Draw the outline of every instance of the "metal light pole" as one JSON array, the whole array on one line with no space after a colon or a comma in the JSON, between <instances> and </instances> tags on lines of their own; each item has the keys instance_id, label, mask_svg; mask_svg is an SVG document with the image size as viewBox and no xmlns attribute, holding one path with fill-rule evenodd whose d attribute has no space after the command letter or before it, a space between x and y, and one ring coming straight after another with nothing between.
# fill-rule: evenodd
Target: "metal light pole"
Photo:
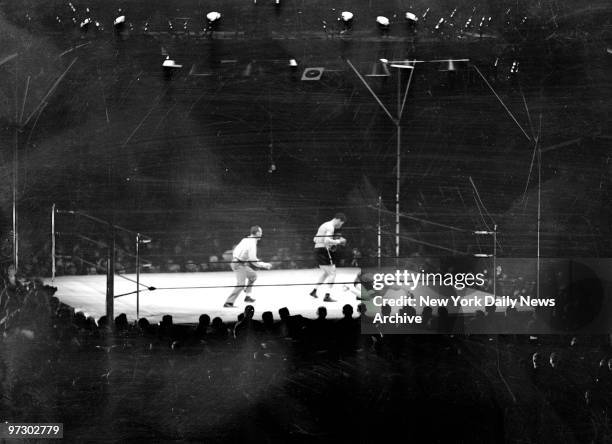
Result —
<instances>
[{"instance_id":1,"label":"metal light pole","mask_svg":"<svg viewBox=\"0 0 612 444\"><path fill-rule=\"evenodd\" d=\"M536 273L536 297L539 301L540 295L540 247L541 225L541 156L542 152L541 147L536 138L537 150L538 181L537 213L537 250Z\"/></svg>"},{"instance_id":2,"label":"metal light pole","mask_svg":"<svg viewBox=\"0 0 612 444\"><path fill-rule=\"evenodd\" d=\"M13 263L17 272L19 268L18 237L18 215L17 210L18 202L17 198L18 176L18 154L19 134L19 130L16 126L15 131L15 135L13 155L12 187L12 227L13 235L12 237Z\"/></svg>"},{"instance_id":3,"label":"metal light pole","mask_svg":"<svg viewBox=\"0 0 612 444\"><path fill-rule=\"evenodd\" d=\"M52 217L51 221L53 234L52 243L52 261L54 268L55 254L55 214L68 214L84 218L105 226L108 246L107 251L107 259L106 272L107 276L106 285L106 313L110 326L114 321L114 298L128 294L132 294L137 293L137 314L139 311L139 305L138 294L140 285L139 280L139 270L140 266L139 245L151 242L151 238L123 227L80 211L68 210L57 210L54 203L52 210ZM121 231L136 235L136 249L137 255L136 259L137 269L137 287L136 291L116 296L114 292L115 256L117 231ZM151 286L146 288L150 291L155 290L155 287ZM128 279L132 282L134 280Z\"/></svg>"},{"instance_id":4,"label":"metal light pole","mask_svg":"<svg viewBox=\"0 0 612 444\"><path fill-rule=\"evenodd\" d=\"M107 260L107 274L106 297L106 313L108 326L111 330L114 325L114 284L115 262L115 253L116 231L114 225L109 223L108 226L108 237Z\"/></svg>"},{"instance_id":5,"label":"metal light pole","mask_svg":"<svg viewBox=\"0 0 612 444\"><path fill-rule=\"evenodd\" d=\"M453 62L466 62L470 59L419 60L404 60L390 61L386 59L380 59L384 69L385 73L381 74L370 75L369 77L386 77L390 76L387 66L398 69L397 96L397 113L394 117L389 110L383 103L367 82L350 61L346 59L347 64L355 73L377 102L396 128L397 139L396 158L396 169L395 224L395 242L396 264L398 263L400 255L400 219L401 163L401 122L416 63L448 63L452 65ZM410 73L402 99L401 84L401 69L409 69Z\"/></svg>"},{"instance_id":6,"label":"metal light pole","mask_svg":"<svg viewBox=\"0 0 612 444\"><path fill-rule=\"evenodd\" d=\"M493 237L493 270L494 274L493 285L493 296L496 297L496 261L497 239L497 226L498 225L494 224Z\"/></svg>"},{"instance_id":7,"label":"metal light pole","mask_svg":"<svg viewBox=\"0 0 612 444\"><path fill-rule=\"evenodd\" d=\"M18 270L18 250L17 227L17 182L18 140L21 124L18 107L18 67L16 63L15 68L14 94L15 106L15 119L14 123L15 127L14 139L13 156L12 181L11 188L12 186L12 254L13 264L17 272ZM16 53L8 56L0 60L0 67L18 56L18 54Z\"/></svg>"},{"instance_id":8,"label":"metal light pole","mask_svg":"<svg viewBox=\"0 0 612 444\"><path fill-rule=\"evenodd\" d=\"M478 235L488 235L492 236L493 240L493 245L492 254L480 253L474 255L474 257L487 258L491 257L492 259L493 271L492 269L493 283L493 296L496 297L496 273L497 239L497 224L493 224L493 231L489 231L483 230L474 231L473 234Z\"/></svg>"},{"instance_id":9,"label":"metal light pole","mask_svg":"<svg viewBox=\"0 0 612 444\"><path fill-rule=\"evenodd\" d=\"M382 238L381 233L382 235L381 218L381 210L382 198L379 194L378 201L378 215L377 238L377 259L378 268L382 267L381 266L382 246Z\"/></svg>"},{"instance_id":10,"label":"metal light pole","mask_svg":"<svg viewBox=\"0 0 612 444\"><path fill-rule=\"evenodd\" d=\"M12 184L12 257L15 270L18 271L19 265L18 209L19 155L19 133L23 132L33 117L37 115L32 130L36 125L37 121L45 107L49 97L55 90L77 59L75 58L68 67L59 77L34 109L24 121L24 115L28 94L30 79L29 75L26 84L20 113L18 102L18 76L19 68L16 62L15 69L14 91L15 97L15 119L14 123L15 127L13 153ZM0 66L17 57L19 53L14 53L0 60Z\"/></svg>"},{"instance_id":11,"label":"metal light pole","mask_svg":"<svg viewBox=\"0 0 612 444\"><path fill-rule=\"evenodd\" d=\"M51 211L51 263L52 283L55 279L56 269L56 238L55 221L56 205L53 203Z\"/></svg>"},{"instance_id":12,"label":"metal light pole","mask_svg":"<svg viewBox=\"0 0 612 444\"><path fill-rule=\"evenodd\" d=\"M140 318L139 313L140 303L139 299L140 289L140 245L150 243L151 239L145 236L143 237L141 233L136 233L136 320L138 321ZM152 287L148 287L149 291Z\"/></svg>"},{"instance_id":13,"label":"metal light pole","mask_svg":"<svg viewBox=\"0 0 612 444\"><path fill-rule=\"evenodd\" d=\"M16 273L19 269L19 254L18 250L19 246L18 239L18 198L17 194L18 182L18 165L19 159L18 155L19 139L19 133L22 128L22 124L18 106L18 64L16 61L15 66L14 93L15 105L15 120L13 153L12 164L13 162L12 175L12 247L13 263Z\"/></svg>"},{"instance_id":14,"label":"metal light pole","mask_svg":"<svg viewBox=\"0 0 612 444\"><path fill-rule=\"evenodd\" d=\"M397 137L396 154L396 194L395 198L396 202L396 209L395 220L396 228L395 232L396 238L396 262L399 262L400 250L400 196L401 174L401 117L402 113L401 100L401 69L398 68L397 99L397 116L395 124L396 124ZM414 66L411 67L410 75L406 92L407 93L414 70Z\"/></svg>"},{"instance_id":15,"label":"metal light pole","mask_svg":"<svg viewBox=\"0 0 612 444\"><path fill-rule=\"evenodd\" d=\"M382 102L363 77L347 58L346 62L356 74L395 126L397 135L396 156L396 177L395 210L395 246L396 264L399 260L400 254L400 203L401 181L401 121L407 96L414 71L414 61L391 62L385 59L379 59L385 68L385 72L388 73L387 65L398 69L397 96L397 113L394 117ZM410 69L410 74L404 94L402 99L401 86L401 69ZM389 74L384 74L381 76L388 76Z\"/></svg>"},{"instance_id":16,"label":"metal light pole","mask_svg":"<svg viewBox=\"0 0 612 444\"><path fill-rule=\"evenodd\" d=\"M139 311L139 297L140 289L139 291L140 283L140 260L139 253L140 237L140 233L137 233L136 236L136 291L136 321L140 320Z\"/></svg>"}]
</instances>

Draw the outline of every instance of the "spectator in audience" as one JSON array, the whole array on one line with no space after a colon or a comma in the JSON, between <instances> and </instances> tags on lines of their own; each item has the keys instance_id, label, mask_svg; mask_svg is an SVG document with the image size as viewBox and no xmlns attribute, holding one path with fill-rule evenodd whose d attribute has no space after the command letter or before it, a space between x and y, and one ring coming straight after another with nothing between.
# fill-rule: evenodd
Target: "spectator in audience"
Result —
<instances>
[{"instance_id":1,"label":"spectator in audience","mask_svg":"<svg viewBox=\"0 0 612 444\"><path fill-rule=\"evenodd\" d=\"M367 307L365 303L361 303L357 306L357 310L359 314L356 320L358 328L362 328L365 326L369 326L370 329L373 322L373 317L367 315ZM372 335L362 334L364 335L360 335L359 348L368 350L372 347L374 343L374 339Z\"/></svg>"},{"instance_id":2,"label":"spectator in audience","mask_svg":"<svg viewBox=\"0 0 612 444\"><path fill-rule=\"evenodd\" d=\"M85 328L90 332L92 336L95 336L98 328L95 320L93 316L87 316L86 319Z\"/></svg>"},{"instance_id":3,"label":"spectator in audience","mask_svg":"<svg viewBox=\"0 0 612 444\"><path fill-rule=\"evenodd\" d=\"M350 266L353 267L359 267L362 258L362 254L358 248L353 248L352 251L352 257Z\"/></svg>"},{"instance_id":4,"label":"spectator in audience","mask_svg":"<svg viewBox=\"0 0 612 444\"><path fill-rule=\"evenodd\" d=\"M545 386L547 379L547 369L544 365L542 357L539 352L534 352L531 357L529 369L528 373L531 381L533 385L539 389L541 389Z\"/></svg>"},{"instance_id":5,"label":"spectator in audience","mask_svg":"<svg viewBox=\"0 0 612 444\"><path fill-rule=\"evenodd\" d=\"M101 330L107 330L109 327L109 325L107 317L104 315L98 319L98 328Z\"/></svg>"},{"instance_id":6,"label":"spectator in audience","mask_svg":"<svg viewBox=\"0 0 612 444\"><path fill-rule=\"evenodd\" d=\"M0 294L0 328L7 330L18 323L18 319L25 296L26 292L25 288L17 278L17 274L14 265L10 265L7 272L7 276L4 281L4 286Z\"/></svg>"},{"instance_id":7,"label":"spectator in audience","mask_svg":"<svg viewBox=\"0 0 612 444\"><path fill-rule=\"evenodd\" d=\"M361 303L357 305L357 310L359 314L357 320L362 324L371 324L373 321L373 317L367 315L367 307L365 303Z\"/></svg>"},{"instance_id":8,"label":"spectator in audience","mask_svg":"<svg viewBox=\"0 0 612 444\"><path fill-rule=\"evenodd\" d=\"M430 330L432 327L433 315L433 311L432 307L428 306L427 306L423 308L422 315L422 321L421 325L423 329Z\"/></svg>"},{"instance_id":9,"label":"spectator in audience","mask_svg":"<svg viewBox=\"0 0 612 444\"><path fill-rule=\"evenodd\" d=\"M507 307L505 311L504 324L504 332L508 334L512 334L514 335L522 333L521 323L517 309L512 307Z\"/></svg>"},{"instance_id":10,"label":"spectator in audience","mask_svg":"<svg viewBox=\"0 0 612 444\"><path fill-rule=\"evenodd\" d=\"M433 324L431 328L439 333L447 333L451 332L452 328L452 322L449 316L448 309L445 307L438 307L437 313L437 317L433 319Z\"/></svg>"},{"instance_id":11,"label":"spectator in audience","mask_svg":"<svg viewBox=\"0 0 612 444\"><path fill-rule=\"evenodd\" d=\"M85 327L86 319L85 314L81 311L79 311L75 313L74 318L74 322L76 326L80 329L84 328ZM117 317L115 321L116 323L118 318Z\"/></svg>"},{"instance_id":12,"label":"spectator in audience","mask_svg":"<svg viewBox=\"0 0 612 444\"><path fill-rule=\"evenodd\" d=\"M105 274L107 266L106 265L107 262L105 257L99 257L96 262L96 269L98 274ZM60 274L59 271L58 274Z\"/></svg>"},{"instance_id":13,"label":"spectator in audience","mask_svg":"<svg viewBox=\"0 0 612 444\"><path fill-rule=\"evenodd\" d=\"M496 305L490 305L485 307L485 321L484 319L485 327L485 332L489 334L495 334L500 333L499 323L496 316Z\"/></svg>"},{"instance_id":14,"label":"spectator in audience","mask_svg":"<svg viewBox=\"0 0 612 444\"><path fill-rule=\"evenodd\" d=\"M546 332L549 328L543 318L543 312L536 308L533 312L531 320L527 324L527 332L531 334L541 334Z\"/></svg>"},{"instance_id":15,"label":"spectator in audience","mask_svg":"<svg viewBox=\"0 0 612 444\"><path fill-rule=\"evenodd\" d=\"M195 272L199 271L198 268L197 264L192 260L187 260L187 261L185 264L185 271L188 272Z\"/></svg>"},{"instance_id":16,"label":"spectator in audience","mask_svg":"<svg viewBox=\"0 0 612 444\"><path fill-rule=\"evenodd\" d=\"M124 264L124 259L123 254L119 251L117 254L115 261L115 272L118 274L122 274L126 273L126 268Z\"/></svg>"},{"instance_id":17,"label":"spectator in audience","mask_svg":"<svg viewBox=\"0 0 612 444\"><path fill-rule=\"evenodd\" d=\"M380 307L380 313L383 318L386 317L390 316L392 312L392 308L390 305L386 304L385 304Z\"/></svg>"},{"instance_id":18,"label":"spectator in audience","mask_svg":"<svg viewBox=\"0 0 612 444\"><path fill-rule=\"evenodd\" d=\"M353 314L353 307L349 304L344 305L342 310L343 316L336 324L338 346L342 352L348 353L352 352L356 349L359 332L359 325L352 316Z\"/></svg>"},{"instance_id":19,"label":"spectator in audience","mask_svg":"<svg viewBox=\"0 0 612 444\"><path fill-rule=\"evenodd\" d=\"M310 321L307 331L308 337L314 350L328 350L331 342L332 334L332 326L329 320L327 320L327 311L326 307L322 306L317 309L317 316L315 320Z\"/></svg>"},{"instance_id":20,"label":"spectator in audience","mask_svg":"<svg viewBox=\"0 0 612 444\"><path fill-rule=\"evenodd\" d=\"M166 271L172 273L181 271L181 268L179 264L174 263L173 259L168 259L166 263Z\"/></svg>"},{"instance_id":21,"label":"spectator in audience","mask_svg":"<svg viewBox=\"0 0 612 444\"><path fill-rule=\"evenodd\" d=\"M56 287L45 285L39 280L35 280L34 284L30 289L26 291L23 302L22 310L24 315L30 322L30 328L43 331L50 325L53 315L51 307L51 299L57 290Z\"/></svg>"},{"instance_id":22,"label":"spectator in audience","mask_svg":"<svg viewBox=\"0 0 612 444\"><path fill-rule=\"evenodd\" d=\"M264 334L269 338L275 338L278 334L278 325L274 321L273 313L271 311L267 311L262 314L263 330Z\"/></svg>"},{"instance_id":23,"label":"spectator in audience","mask_svg":"<svg viewBox=\"0 0 612 444\"><path fill-rule=\"evenodd\" d=\"M560 358L558 353L554 352L553 351L550 355L549 362L550 366L553 370L558 370L560 363Z\"/></svg>"},{"instance_id":24,"label":"spectator in audience","mask_svg":"<svg viewBox=\"0 0 612 444\"><path fill-rule=\"evenodd\" d=\"M292 316L289 311L287 307L282 307L284 308L279 309L279 315L280 319L279 332L280 336L292 339L297 340L301 339L305 323L304 318L300 315Z\"/></svg>"},{"instance_id":25,"label":"spectator in audience","mask_svg":"<svg viewBox=\"0 0 612 444\"><path fill-rule=\"evenodd\" d=\"M208 269L212 271L218 271L220 270L219 257L215 255L211 255L208 260Z\"/></svg>"},{"instance_id":26,"label":"spectator in audience","mask_svg":"<svg viewBox=\"0 0 612 444\"><path fill-rule=\"evenodd\" d=\"M78 329L74 323L74 310L67 306L61 306L58 312L57 321L54 327L55 337L58 342L63 345L74 344L72 340L77 338Z\"/></svg>"},{"instance_id":27,"label":"spectator in audience","mask_svg":"<svg viewBox=\"0 0 612 444\"><path fill-rule=\"evenodd\" d=\"M198 324L195 333L195 340L200 341L205 340L208 333L208 329L210 325L211 321L210 316L206 314L200 315Z\"/></svg>"},{"instance_id":28,"label":"spectator in audience","mask_svg":"<svg viewBox=\"0 0 612 444\"><path fill-rule=\"evenodd\" d=\"M385 304L380 306L380 314L382 317L382 319L384 319L392 314L392 308L389 304ZM382 323L376 323L376 325L377 329L381 331L380 335L383 336L382 329L383 331L386 324Z\"/></svg>"},{"instance_id":29,"label":"spectator in audience","mask_svg":"<svg viewBox=\"0 0 612 444\"><path fill-rule=\"evenodd\" d=\"M549 363L547 377L548 394L552 401L558 401L561 397L561 391L567 389L567 382L564 373L561 368L561 362L559 353L555 352L551 352L549 359Z\"/></svg>"},{"instance_id":30,"label":"spectator in audience","mask_svg":"<svg viewBox=\"0 0 612 444\"><path fill-rule=\"evenodd\" d=\"M169 345L175 340L173 318L171 315L164 315L159 325L158 332L158 336L160 340Z\"/></svg>"},{"instance_id":31,"label":"spectator in audience","mask_svg":"<svg viewBox=\"0 0 612 444\"><path fill-rule=\"evenodd\" d=\"M142 336L150 336L154 334L153 329L149 322L146 318L140 318L137 324L139 332Z\"/></svg>"},{"instance_id":32,"label":"spectator in audience","mask_svg":"<svg viewBox=\"0 0 612 444\"><path fill-rule=\"evenodd\" d=\"M234 338L243 342L254 340L262 331L261 323L253 319L255 311L254 307L251 305L247 305L244 310L244 317L235 324L233 332Z\"/></svg>"},{"instance_id":33,"label":"spectator in audience","mask_svg":"<svg viewBox=\"0 0 612 444\"><path fill-rule=\"evenodd\" d=\"M220 317L216 317L212 319L211 327L211 331L209 337L214 340L223 341L227 339L228 335L228 330L226 325L225 325Z\"/></svg>"},{"instance_id":34,"label":"spectator in audience","mask_svg":"<svg viewBox=\"0 0 612 444\"><path fill-rule=\"evenodd\" d=\"M70 259L69 258L66 262L65 267L65 274L70 275L74 275L78 274L78 272L76 264Z\"/></svg>"},{"instance_id":35,"label":"spectator in audience","mask_svg":"<svg viewBox=\"0 0 612 444\"><path fill-rule=\"evenodd\" d=\"M227 270L231 270L231 269L230 265L233 259L233 250L235 248L235 244L232 248L232 249L226 250L222 253L221 257L223 262L222 264L219 264L219 268L222 269Z\"/></svg>"},{"instance_id":36,"label":"spectator in audience","mask_svg":"<svg viewBox=\"0 0 612 444\"><path fill-rule=\"evenodd\" d=\"M127 332L129 326L126 314L125 313L121 313L120 315L115 318L115 328L116 332L120 333Z\"/></svg>"},{"instance_id":37,"label":"spectator in audience","mask_svg":"<svg viewBox=\"0 0 612 444\"><path fill-rule=\"evenodd\" d=\"M401 316L409 317L413 317L417 315L417 313L415 307L408 305L404 305L406 306L401 307L398 312ZM414 329L412 328L416 328L414 324L403 324L403 323L398 325L398 327L403 327L407 334L408 333Z\"/></svg>"},{"instance_id":38,"label":"spectator in audience","mask_svg":"<svg viewBox=\"0 0 612 444\"><path fill-rule=\"evenodd\" d=\"M476 310L476 311L468 326L468 332L472 334L479 335L484 333L486 329L486 322L485 315L484 311L480 310Z\"/></svg>"}]
</instances>

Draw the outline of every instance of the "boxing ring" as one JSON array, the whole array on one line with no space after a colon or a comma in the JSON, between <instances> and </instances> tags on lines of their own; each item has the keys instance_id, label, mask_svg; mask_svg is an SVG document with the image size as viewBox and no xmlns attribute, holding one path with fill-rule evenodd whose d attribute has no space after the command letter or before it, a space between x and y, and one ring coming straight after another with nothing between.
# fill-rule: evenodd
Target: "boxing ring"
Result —
<instances>
[{"instance_id":1,"label":"boxing ring","mask_svg":"<svg viewBox=\"0 0 612 444\"><path fill-rule=\"evenodd\" d=\"M140 275L141 288L140 295L140 317L147 318L151 322L159 322L164 314L172 315L174 323L197 323L200 314L207 314L212 318L219 317L225 322L234 322L246 305L243 292L233 308L224 308L223 304L235 285L235 274L230 271L218 272L168 273L149 273ZM353 305L355 315L360 302L357 298L362 286L355 287L353 283L360 270L359 268L338 268L335 282L331 294L335 302L323 302L324 287L320 289L317 300L309 295L321 273L318 268L307 269L258 271L258 277L253 290L255 319L261 319L262 312L271 311L277 320L279 308L287 307L292 315L314 318L318 307L326 306L329 319L342 318L342 307L346 304ZM45 283L59 288L56 294L60 301L96 319L106 314L106 275L101 275L56 276L55 280L47 279ZM130 321L136 321L135 274L115 276L115 289L114 310L115 316L125 313ZM406 288L391 287L385 291L385 299L393 299L409 294ZM437 298L444 297L434 289L419 285L413 292ZM461 295L466 298L481 297L491 294L479 290L467 288ZM470 307L462 310L450 308L449 313L473 314L477 308ZM368 312L371 316L380 309L368 302ZM394 314L399 307L393 307ZM152 286L156 290L147 290Z\"/></svg>"},{"instance_id":2,"label":"boxing ring","mask_svg":"<svg viewBox=\"0 0 612 444\"><path fill-rule=\"evenodd\" d=\"M222 307L236 284L235 274L230 270L215 272L161 273L114 274L111 285L114 305L114 316L124 313L131 322L138 318L146 318L151 322L159 322L164 315L172 315L174 323L197 323L200 315L206 314L212 318L219 317L225 322L233 322L244 309L244 292L237 300L234 307ZM352 305L356 314L361 288L353 285L361 268L338 268L331 295L335 302L324 302L325 286L319 288L319 299L309 295L323 272L319 268L280 270L260 270L253 290L255 318L260 319L263 312L270 311L278 318L278 310L286 306L291 314L314 318L318 307L326 306L329 319L342 318L342 307L347 304ZM115 247L115 236L119 231L134 239L135 255L124 251L126 257L135 258L135 270L145 269L139 252L143 245L152 242L150 237L80 211L70 210L58 210L53 204L51 212L52 249L51 253L52 275L55 276L56 258L67 257L56 252L56 236L73 236L80 240L107 250L108 270L114 269ZM96 319L106 314L107 304L107 275L103 274L88 275L65 275L46 279L45 283L59 288L56 294L60 301ZM88 221L102 230L99 234L102 241L77 233L57 231L56 226L56 214L76 217ZM437 289L418 285L413 291L435 298L441 297ZM379 212L379 223L377 232L378 260L380 268L382 228L380 224L381 209L372 207ZM385 299L407 294L406 289L386 288ZM474 289L466 289L460 297L485 297L488 293ZM477 235L492 235L495 240L495 232L460 230ZM366 303L369 316L381 310L370 303ZM91 266L97 265L75 255L78 260ZM492 258L495 267L495 253L480 256ZM468 308L460 313L469 313L477 310ZM444 249L456 253L462 253L445 247Z\"/></svg>"},{"instance_id":3,"label":"boxing ring","mask_svg":"<svg viewBox=\"0 0 612 444\"><path fill-rule=\"evenodd\" d=\"M146 318L151 322L158 322L166 314L172 315L174 323L197 323L200 314L207 314L212 318L219 316L225 322L236 321L238 314L243 312L245 305L243 296L239 297L234 308L223 308L223 304L235 285L235 274L230 271L217 272L171 273L144 273L140 275L140 317ZM309 295L321 273L318 268L289 270L260 270L253 291L255 318L260 319L263 312L272 311L276 320L280 308L287 307L292 315L300 314L313 319L318 307L324 305L327 309L329 318L341 318L343 305L350 304L354 307L359 303L354 293L345 289L345 285L355 288L352 283L360 270L356 268L338 268L334 287L331 295L336 302L323 302L321 289L318 300ZM59 288L55 296L62 302L96 319L106 314L106 275L74 275L57 277L53 280L47 279L45 283ZM130 321L136 320L135 274L125 274L123 279L116 275L114 285L115 289L114 310L115 316L125 312ZM155 286L155 291L146 289Z\"/></svg>"}]
</instances>

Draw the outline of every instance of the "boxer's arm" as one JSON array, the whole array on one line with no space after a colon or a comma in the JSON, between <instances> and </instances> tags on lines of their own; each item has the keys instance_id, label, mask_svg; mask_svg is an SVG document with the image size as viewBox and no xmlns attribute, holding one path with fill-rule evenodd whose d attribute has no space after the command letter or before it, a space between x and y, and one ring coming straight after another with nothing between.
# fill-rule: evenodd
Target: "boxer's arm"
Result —
<instances>
[{"instance_id":1,"label":"boxer's arm","mask_svg":"<svg viewBox=\"0 0 612 444\"><path fill-rule=\"evenodd\" d=\"M256 246L254 245L248 249L248 257L249 257L248 261L254 266L258 268L270 269L271 268L271 264L262 261L257 258Z\"/></svg>"},{"instance_id":2,"label":"boxer's arm","mask_svg":"<svg viewBox=\"0 0 612 444\"><path fill-rule=\"evenodd\" d=\"M326 248L330 248L331 246L340 245L347 242L344 238L337 239L334 239L333 236L334 234L332 230L327 230L324 235L325 236L323 241L326 247Z\"/></svg>"}]
</instances>

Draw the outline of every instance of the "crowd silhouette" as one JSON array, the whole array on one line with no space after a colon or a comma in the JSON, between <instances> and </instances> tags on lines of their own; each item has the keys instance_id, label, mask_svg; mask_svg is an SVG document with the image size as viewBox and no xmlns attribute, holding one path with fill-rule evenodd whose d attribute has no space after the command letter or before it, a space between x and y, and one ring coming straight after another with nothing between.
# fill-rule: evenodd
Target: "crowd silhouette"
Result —
<instances>
[{"instance_id":1,"label":"crowd silhouette","mask_svg":"<svg viewBox=\"0 0 612 444\"><path fill-rule=\"evenodd\" d=\"M458 321L443 308L425 307L420 334L361 333L362 324L371 322L373 316L364 303L344 305L341 319L329 319L324 305L318 308L311 318L291 314L286 307L256 315L253 305L247 305L232 324L202 313L196 326L175 324L171 315L164 315L158 324L143 318L131 323L124 313L111 320L103 316L96 320L59 301L54 295L56 289L36 280L23 285L11 269L2 285L0 300L2 410L6 419L64 423L72 437L106 436L115 441L145 436L161 440L206 438L223 442L285 442L336 441L343 438L369 441L390 435L391 419L432 427L443 421L446 427L433 431L432 442L519 442L608 442L611 437L612 355L608 336L576 336L528 334L528 327L539 319L514 312L478 312L464 319L464 334L451 334L449 324ZM366 419L363 425L345 423L347 417ZM413 307L402 308L407 315L417 313ZM468 439L476 426L480 436Z\"/></svg>"}]
</instances>

